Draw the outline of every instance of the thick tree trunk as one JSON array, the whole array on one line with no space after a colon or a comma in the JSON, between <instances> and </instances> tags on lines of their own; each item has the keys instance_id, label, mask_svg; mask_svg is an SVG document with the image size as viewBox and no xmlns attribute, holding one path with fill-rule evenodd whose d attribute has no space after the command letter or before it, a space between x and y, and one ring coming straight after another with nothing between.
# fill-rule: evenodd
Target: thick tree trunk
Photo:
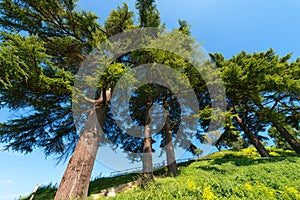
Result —
<instances>
[{"instance_id":1,"label":"thick tree trunk","mask_svg":"<svg viewBox=\"0 0 300 200\"><path fill-rule=\"evenodd\" d=\"M146 110L144 134L143 149L143 170L144 178L147 180L151 180L153 179L153 175L152 156L152 137L151 139L152 133L152 123L150 115L150 109L152 104L150 105L151 104L147 105Z\"/></svg>"},{"instance_id":2,"label":"thick tree trunk","mask_svg":"<svg viewBox=\"0 0 300 200\"><path fill-rule=\"evenodd\" d=\"M172 142L172 130L170 122L170 116L167 103L164 103L165 115L166 123L165 121L165 126L166 148L165 146L167 161L167 167L168 171L167 174L168 176L172 175L174 176L178 176L178 169L177 165L176 160L173 143Z\"/></svg>"},{"instance_id":3,"label":"thick tree trunk","mask_svg":"<svg viewBox=\"0 0 300 200\"><path fill-rule=\"evenodd\" d=\"M257 150L261 156L262 157L270 157L269 153L267 151L258 138L256 138L254 134L251 133L251 132L239 116L235 117L236 122L240 125L246 135L249 139L252 145L253 144L254 146Z\"/></svg>"},{"instance_id":4,"label":"thick tree trunk","mask_svg":"<svg viewBox=\"0 0 300 200\"><path fill-rule=\"evenodd\" d=\"M103 102L102 98L101 101L95 102L95 107L91 112L86 124L81 133L78 143L77 143L73 154L69 162L66 170L63 176L58 189L56 193L55 200L63 200L77 198L86 198L88 193L88 189L96 155L98 150L100 140L102 136L102 129L106 116L108 109L108 104ZM105 102L107 102L105 97Z\"/></svg>"}]
</instances>

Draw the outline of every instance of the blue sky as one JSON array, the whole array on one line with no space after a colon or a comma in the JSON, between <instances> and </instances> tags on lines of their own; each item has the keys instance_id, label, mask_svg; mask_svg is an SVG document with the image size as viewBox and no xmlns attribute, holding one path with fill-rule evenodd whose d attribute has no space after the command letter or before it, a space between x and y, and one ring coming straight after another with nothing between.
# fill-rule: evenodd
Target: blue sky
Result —
<instances>
[{"instance_id":1,"label":"blue sky","mask_svg":"<svg viewBox=\"0 0 300 200\"><path fill-rule=\"evenodd\" d=\"M205 49L209 52L221 52L227 59L243 50L249 52L265 51L271 47L282 56L290 52L294 53L293 60L300 56L300 1L298 0L197 0L157 0L158 8L161 14L162 22L166 22L166 26L169 30L177 26L177 19L186 19L192 26L192 36L197 38L198 42L202 42ZM56 166L54 158L45 159L43 155L39 150L35 150L32 154L25 155L9 152L0 152L0 200L6 200L13 199L18 196L30 193L37 184L42 184L55 183L59 182L67 163ZM78 2L82 9L90 10L100 16L100 22L103 22L111 10L125 1L114 0L105 1L103 0L88 0ZM108 175L110 170L99 162L96 162L93 174L94 177L103 171L103 175ZM9 112L5 109L0 109L0 120L4 121L15 114ZM134 0L126 1L132 10L134 7Z\"/></svg>"}]
</instances>

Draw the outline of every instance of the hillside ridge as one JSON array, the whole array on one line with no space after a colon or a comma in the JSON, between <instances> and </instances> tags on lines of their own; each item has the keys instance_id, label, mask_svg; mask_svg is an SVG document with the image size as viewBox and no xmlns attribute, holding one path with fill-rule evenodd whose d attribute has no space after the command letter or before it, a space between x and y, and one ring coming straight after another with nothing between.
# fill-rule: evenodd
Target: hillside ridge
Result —
<instances>
[{"instance_id":1,"label":"hillside ridge","mask_svg":"<svg viewBox=\"0 0 300 200\"><path fill-rule=\"evenodd\" d=\"M105 198L116 199L199 199L283 199L300 200L300 156L291 151L274 148L267 148L272 157L268 158L260 158L254 148L248 148L240 150L227 150L216 152L198 160L186 162L179 165L180 173L178 177L165 177L166 167L154 172L156 180L145 188L138 187L138 180L141 174L129 174L115 177L95 178L90 184L89 195L88 200ZM45 199L50 199L55 196L56 187L52 185L47 185L38 190L34 200ZM119 186L121 193L111 197L101 197L104 195L96 195L105 191L107 195L110 188L114 188ZM27 200L30 196L20 199ZM126 185L129 183L135 183L130 186Z\"/></svg>"}]
</instances>

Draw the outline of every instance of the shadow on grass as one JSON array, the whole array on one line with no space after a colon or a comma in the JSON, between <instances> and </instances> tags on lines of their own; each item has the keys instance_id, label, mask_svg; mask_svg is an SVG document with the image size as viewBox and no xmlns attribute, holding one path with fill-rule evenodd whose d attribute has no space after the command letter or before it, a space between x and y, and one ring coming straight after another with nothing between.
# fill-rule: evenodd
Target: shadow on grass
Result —
<instances>
[{"instance_id":1,"label":"shadow on grass","mask_svg":"<svg viewBox=\"0 0 300 200\"><path fill-rule=\"evenodd\" d=\"M176 164L179 166L177 167L186 167L195 162L199 160L191 160L189 161Z\"/></svg>"},{"instance_id":2,"label":"shadow on grass","mask_svg":"<svg viewBox=\"0 0 300 200\"><path fill-rule=\"evenodd\" d=\"M132 173L130 174L122 175L114 177L107 177L97 178L90 182L88 195L100 193L101 191L101 190L116 186L128 183L134 181L138 180L137 179L142 177L142 174L140 173ZM154 171L153 174L155 176L164 176L166 173L167 172L165 167Z\"/></svg>"},{"instance_id":3,"label":"shadow on grass","mask_svg":"<svg viewBox=\"0 0 300 200\"><path fill-rule=\"evenodd\" d=\"M238 156L230 157L229 155L227 156L222 157L224 158L219 158L215 159L210 163L212 164L221 165L225 163L231 162L232 163L236 166L246 166L258 164L263 163L276 163L284 161L292 162L296 162L296 158L300 156L288 157L278 157L260 158L248 158L244 156Z\"/></svg>"},{"instance_id":4,"label":"shadow on grass","mask_svg":"<svg viewBox=\"0 0 300 200\"><path fill-rule=\"evenodd\" d=\"M228 170L220 169L214 166L200 166L196 168L199 169L206 171L210 171L211 173L211 171L215 171L219 173L224 173L228 172Z\"/></svg>"},{"instance_id":5,"label":"shadow on grass","mask_svg":"<svg viewBox=\"0 0 300 200\"><path fill-rule=\"evenodd\" d=\"M89 195L99 193L101 190L127 183L133 181L137 180L141 175L137 173L132 173L134 174L130 174L113 177L107 177L97 178L90 182L89 189Z\"/></svg>"}]
</instances>

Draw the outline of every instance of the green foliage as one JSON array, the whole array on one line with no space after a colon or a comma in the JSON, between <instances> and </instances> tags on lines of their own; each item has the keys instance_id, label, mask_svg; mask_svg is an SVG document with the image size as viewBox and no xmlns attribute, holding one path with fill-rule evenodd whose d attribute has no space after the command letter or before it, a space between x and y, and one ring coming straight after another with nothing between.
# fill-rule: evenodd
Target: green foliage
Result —
<instances>
[{"instance_id":1,"label":"green foliage","mask_svg":"<svg viewBox=\"0 0 300 200\"><path fill-rule=\"evenodd\" d=\"M229 159L221 155L228 151L220 152L215 154L215 159L201 160L180 168L180 175L176 178L156 178L156 182L152 184L146 189L139 188L130 193L120 193L115 199L262 199L299 199L300 190L298 182L300 175L298 168L300 161L300 157L277 157L266 159L258 158L254 148L244 149L241 153L238 151L231 151L232 155ZM247 158L240 155L250 154L251 156ZM273 149L280 153L285 151Z\"/></svg>"},{"instance_id":2,"label":"green foliage","mask_svg":"<svg viewBox=\"0 0 300 200\"><path fill-rule=\"evenodd\" d=\"M248 148L237 151L228 150L214 153L206 157L195 162L190 162L179 164L180 174L177 178L160 176L165 173L165 169L161 169L159 172L155 173L157 177L154 182L150 184L145 188L137 188L130 192L121 193L112 199L196 199L271 199L299 199L300 191L299 183L300 175L299 167L300 161L300 157L291 151L274 148L267 148L274 157L268 158L260 158L255 148ZM137 174L130 174L117 177L107 178L97 178L90 182L89 195L98 193L103 189L122 184L138 179L141 176ZM55 188L51 185L40 188L36 195L35 199L53 199L55 192ZM24 200L30 197L25 197Z\"/></svg>"},{"instance_id":3,"label":"green foliage","mask_svg":"<svg viewBox=\"0 0 300 200\"><path fill-rule=\"evenodd\" d=\"M182 33L186 35L190 35L192 33L190 32L191 24L190 26L186 20L179 20L178 22L180 27L179 28L178 30L182 32Z\"/></svg>"},{"instance_id":4,"label":"green foliage","mask_svg":"<svg viewBox=\"0 0 300 200\"><path fill-rule=\"evenodd\" d=\"M299 112L299 100L294 96L299 96L300 88L299 61L293 62L288 62L292 54L280 57L276 54L273 49L263 52L250 54L243 52L227 60L220 54L210 55L216 63L221 72L223 81L226 88L226 95L228 104L231 109L232 114L236 114L240 117L251 132L260 138L259 133L265 130L269 123L278 124L279 128L288 124L292 124L295 129L299 124L299 120L296 113ZM226 145L231 145L230 140L234 141L238 137L232 137L231 129L225 128L224 136L219 142ZM236 122L231 123L240 131L245 131Z\"/></svg>"},{"instance_id":5,"label":"green foliage","mask_svg":"<svg viewBox=\"0 0 300 200\"><path fill-rule=\"evenodd\" d=\"M36 147L43 149L46 156L55 153L67 156L72 152L78 137L75 130L71 109L71 99L74 77L83 59L105 36L100 26L96 21L97 17L93 13L75 10L75 1L69 0L58 1L54 0L46 1L23 0L19 1L9 0L0 0L0 24L1 28L0 61L0 98L1 106L7 107L15 111L26 109L29 113L1 124L0 141L7 144L7 149L29 153Z\"/></svg>"},{"instance_id":6,"label":"green foliage","mask_svg":"<svg viewBox=\"0 0 300 200\"><path fill-rule=\"evenodd\" d=\"M104 177L96 178L90 182L89 189L89 195L96 194L100 192L101 190L109 188L115 186L127 183L133 181L137 180L142 175L138 174L130 174L126 175L123 175L115 177ZM41 186L36 193L34 199L37 200L43 200L54 199L56 191L57 191L57 187L51 184L45 186ZM29 196L20 198L20 200L29 200L30 198L30 194Z\"/></svg>"},{"instance_id":7,"label":"green foliage","mask_svg":"<svg viewBox=\"0 0 300 200\"><path fill-rule=\"evenodd\" d=\"M37 147L43 149L46 155L57 153L64 155L71 153L78 138L78 133L75 129L71 109L72 104L71 97L75 76L82 62L98 43L110 36L134 28L133 15L126 4L112 11L103 28L97 21L97 16L89 12L75 10L76 1L68 0L55 1L13 0L0 0L0 11L1 40L0 49L0 100L1 106L5 106L13 110L29 109L30 113L0 125L0 141L8 144L6 148L27 153ZM245 144L238 133L246 130L232 120L237 116L241 117L248 129L257 135L270 123L276 122L282 125L289 125L295 129L299 128L300 61L289 63L290 55L280 57L271 49L266 52L250 54L243 52L226 61L220 54L212 55L223 76L226 88L228 104L231 108L227 113L222 113L226 120L222 141L225 146L235 146L234 142L238 142L236 149ZM263 160L256 159L250 160L230 161L236 154L232 153L222 160L205 161L190 165L194 172L212 178L206 182L198 177L192 176L189 167L183 169L182 174L187 174L182 180L168 179L161 179L149 186L149 193L142 193L143 189L138 189L133 194L139 194L141 199L154 198L187 198L191 196L197 198L224 198L233 193L235 198L257 198L258 194L267 196L266 191L275 196L297 197L299 188L292 180L288 188L281 186L269 187L269 183L259 178L252 180L246 176L242 182L232 183L221 174L226 174L233 179L230 169L243 170L235 168L236 163L240 166L253 162L253 169L247 169L249 174L259 170L256 165L267 168L271 167ZM184 77L189 79L197 94L201 107L200 115L204 116L202 128L207 129L209 119L211 101L204 80L191 67L191 63L186 62L188 57L200 63L203 55L195 53L198 47L192 37L185 41L178 37L178 45L173 44L175 32L180 32L186 35L190 36L190 27L186 21L179 21L179 28L170 33L159 33L152 37L162 36L151 44L154 49L143 49L118 57L115 63L108 63L108 69L99 75L104 79L99 81L97 92L113 87L116 81L131 67L150 62L168 65L182 73ZM139 13L139 27L160 27L160 17L154 0L137 0L136 7ZM174 50L187 57L185 58L166 51L155 49L156 45L164 44L166 49ZM280 167L289 164L282 160L273 157L269 162L278 162L278 171L283 172ZM216 180L211 177L214 173L220 176L222 180ZM253 197L249 192L253 187L256 192ZM244 190L237 191L240 185L245 185ZM270 155L277 156L281 154L272 151ZM214 77L214 73L206 72L207 76ZM204 170L208 167L213 167L211 171ZM298 173L289 175L299 177ZM43 189L47 189L54 189L48 186ZM295 157L295 163L300 163ZM247 171L240 171L241 175ZM287 184L284 179L282 184Z\"/></svg>"},{"instance_id":8,"label":"green foliage","mask_svg":"<svg viewBox=\"0 0 300 200\"><path fill-rule=\"evenodd\" d=\"M156 7L155 2L155 0L137 0L136 3L136 7L139 13L139 19L141 28L142 27L158 27L160 24L160 19L159 12Z\"/></svg>"},{"instance_id":9,"label":"green foliage","mask_svg":"<svg viewBox=\"0 0 300 200\"><path fill-rule=\"evenodd\" d=\"M34 200L39 200L54 199L55 194L57 190L56 187L51 184L43 186L42 187L41 185L35 194ZM32 197L31 196L30 194L29 196L20 198L20 200L28 200Z\"/></svg>"},{"instance_id":10,"label":"green foliage","mask_svg":"<svg viewBox=\"0 0 300 200\"><path fill-rule=\"evenodd\" d=\"M69 0L57 1L53 0L44 2L40 1L26 0L17 1L11 0L0 0L0 26L4 32L1 47L0 59L1 63L0 76L1 92L0 99L1 105L14 110L27 109L29 114L9 121L1 125L0 136L1 142L6 143L8 149L29 153L35 148L42 148L47 156L53 153L67 157L73 150L79 136L75 129L71 110L72 100L78 100L71 97L75 76L82 62L95 46L108 37L139 26L134 25L133 14L125 3L112 11L102 27L97 21L98 17L92 13L75 9L76 1ZM152 61L173 66L177 68L181 67L187 69L189 65L184 59L166 52L141 50L140 54L133 52L129 55L122 55L112 63L103 63L108 66L107 71L96 73L96 78L102 77L97 86L97 95L104 88L112 88L122 75L129 69L141 63L147 63L152 55ZM153 0L137 1L136 5L138 10L142 27L151 26L158 27L160 23L159 13ZM187 34L189 33L189 27L186 22L180 20L180 27L177 31ZM94 82L95 78L89 77L86 82ZM173 45L166 40L168 46ZM128 84L134 80L126 80ZM163 39L169 39L166 35ZM184 51L184 45L180 50Z\"/></svg>"},{"instance_id":11,"label":"green foliage","mask_svg":"<svg viewBox=\"0 0 300 200\"><path fill-rule=\"evenodd\" d=\"M134 28L133 17L133 12L128 10L128 5L125 3L124 2L122 7L118 6L117 10L112 10L104 25L106 33L109 35L107 36L112 36L125 31Z\"/></svg>"},{"instance_id":12,"label":"green foliage","mask_svg":"<svg viewBox=\"0 0 300 200\"><path fill-rule=\"evenodd\" d=\"M19 35L10 35L1 31L0 39L2 40L0 48L0 87L4 87L6 89L12 86L12 81L13 79L17 81L24 80L26 81L29 75L30 69L29 71L30 66L34 64L36 58L36 54L43 54L44 50L41 44L37 41L36 37L25 38Z\"/></svg>"},{"instance_id":13,"label":"green foliage","mask_svg":"<svg viewBox=\"0 0 300 200\"><path fill-rule=\"evenodd\" d=\"M38 39L38 36L23 36L13 33L2 33L1 52L1 59L3 59L1 69L1 74L5 74L6 78L4 80L6 87L2 87L0 99L2 105L14 110L25 108L33 110L32 115L22 116L18 119L14 119L2 125L0 132L1 136L1 142L7 143L6 147L10 149L27 153L31 151L36 146L43 147L47 156L52 152L59 153L64 152L62 138L66 134L74 132L73 128L67 125L73 120L63 118L69 114L70 110L66 108L68 103L67 95L71 95L73 78L70 72L64 70L56 67L51 60L52 56L48 55L46 52L45 42ZM55 124L50 130L50 124ZM52 135L59 135L60 139ZM52 112L52 116L47 114ZM55 123L59 121L59 125Z\"/></svg>"},{"instance_id":14,"label":"green foliage","mask_svg":"<svg viewBox=\"0 0 300 200\"><path fill-rule=\"evenodd\" d=\"M248 147L250 148L246 148L237 150L229 150L217 152L211 154L205 157L204 159L213 159L232 158L255 158L260 156L254 147ZM289 150L285 150L277 148L271 147L267 147L266 149L270 152L271 156L278 157L293 157L298 155L294 152Z\"/></svg>"},{"instance_id":15,"label":"green foliage","mask_svg":"<svg viewBox=\"0 0 300 200\"><path fill-rule=\"evenodd\" d=\"M271 127L268 131L269 134L272 139L273 137L276 147L278 148L289 149L291 150L292 148L288 143L281 135L275 127ZM294 129L290 126L287 126L285 127L292 136L299 141L300 135L300 131Z\"/></svg>"}]
</instances>

